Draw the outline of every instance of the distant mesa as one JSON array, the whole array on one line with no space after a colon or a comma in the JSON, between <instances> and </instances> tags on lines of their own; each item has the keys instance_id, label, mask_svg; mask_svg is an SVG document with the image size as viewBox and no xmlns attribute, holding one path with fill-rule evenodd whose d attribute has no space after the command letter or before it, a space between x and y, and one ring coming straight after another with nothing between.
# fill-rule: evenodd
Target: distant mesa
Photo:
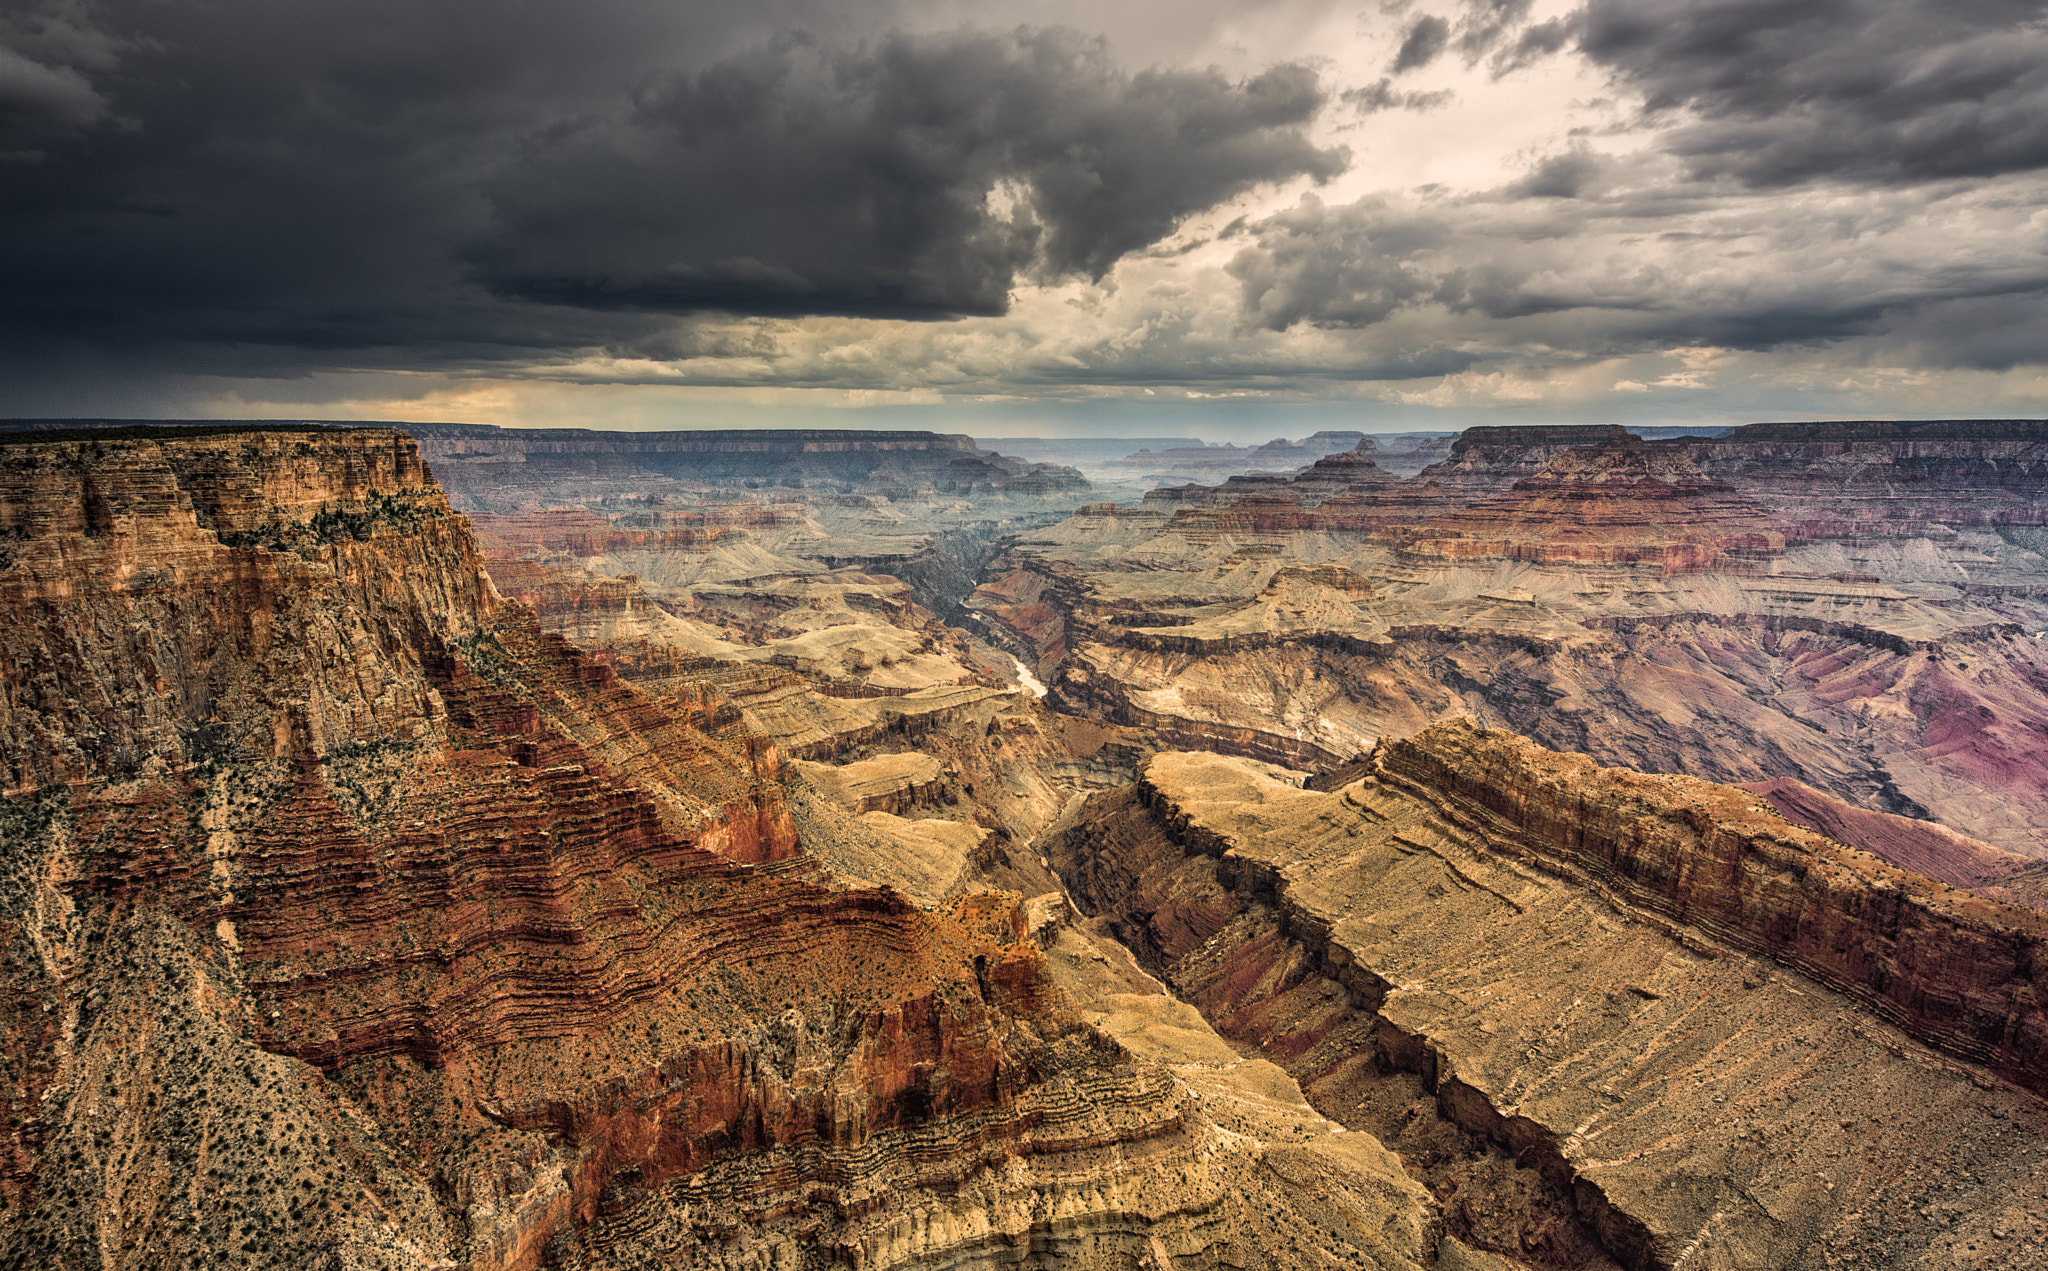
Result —
<instances>
[{"instance_id":1,"label":"distant mesa","mask_svg":"<svg viewBox=\"0 0 2048 1271\"><path fill-rule=\"evenodd\" d=\"M1410 556L1468 560L1491 557L1547 564L1657 565L1667 574L1720 570L1754 570L1754 562L1784 555L1787 527L1729 484L1710 479L1680 447L1649 444L1616 428L1599 437L1598 443L1559 449L1536 472L1515 482L1508 495L1422 522L1404 535L1403 548ZM1545 438L1544 450L1562 430Z\"/></svg>"}]
</instances>

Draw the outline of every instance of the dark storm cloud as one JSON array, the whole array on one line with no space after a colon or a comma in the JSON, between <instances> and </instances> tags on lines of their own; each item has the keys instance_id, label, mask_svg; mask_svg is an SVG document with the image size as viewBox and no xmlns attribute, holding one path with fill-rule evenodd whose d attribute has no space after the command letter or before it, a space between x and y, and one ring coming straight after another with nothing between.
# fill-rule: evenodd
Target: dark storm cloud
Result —
<instances>
[{"instance_id":1,"label":"dark storm cloud","mask_svg":"<svg viewBox=\"0 0 2048 1271\"><path fill-rule=\"evenodd\" d=\"M1536 159L1517 180L1460 198L1370 199L1332 207L1313 201L1247 226L1248 243L1228 267L1240 284L1239 321L1249 329L1375 330L1382 340L1435 339L1447 347L1516 346L1591 358L1687 345L1759 351L1850 343L1937 365L1996 370L2039 360L2048 325L2048 243L2038 222L2048 158L2048 20L2038 4L1912 0L1605 0L1534 25L1525 0L1465 0L1447 47L1499 77L1572 45L1642 94L1650 149L1617 157L1582 143ZM1827 180L1827 193L1786 188Z\"/></svg>"},{"instance_id":2,"label":"dark storm cloud","mask_svg":"<svg viewBox=\"0 0 2048 1271\"><path fill-rule=\"evenodd\" d=\"M1527 27L1511 42L1500 47L1490 61L1490 72L1496 80L1513 72L1533 65L1563 51L1581 31L1584 11L1576 12Z\"/></svg>"},{"instance_id":3,"label":"dark storm cloud","mask_svg":"<svg viewBox=\"0 0 2048 1271\"><path fill-rule=\"evenodd\" d=\"M1610 160L1583 146L1577 146L1563 152L1545 157L1537 162L1527 176L1508 185L1502 193L1509 198L1572 199L1605 186L1616 165Z\"/></svg>"},{"instance_id":4,"label":"dark storm cloud","mask_svg":"<svg viewBox=\"0 0 2048 1271\"><path fill-rule=\"evenodd\" d=\"M1532 26L1527 24L1533 0L1466 0L1456 24L1437 14L1418 17L1407 28L1389 70L1394 76L1427 67L1454 46L1469 67L1490 55L1490 74L1497 79L1559 53L1579 34L1582 11L1576 11Z\"/></svg>"},{"instance_id":5,"label":"dark storm cloud","mask_svg":"<svg viewBox=\"0 0 2048 1271\"><path fill-rule=\"evenodd\" d=\"M1451 28L1447 19L1434 15L1425 15L1418 19L1408 28L1390 69L1395 74L1425 68L1437 59L1447 46L1450 38Z\"/></svg>"},{"instance_id":6,"label":"dark storm cloud","mask_svg":"<svg viewBox=\"0 0 2048 1271\"><path fill-rule=\"evenodd\" d=\"M1984 176L2048 167L2048 24L2037 0L1592 0L1585 12L1582 51L1643 93L1652 120L1672 127L1666 143L1700 177L1730 176L1755 187L1782 186L1830 177L1877 182Z\"/></svg>"},{"instance_id":7,"label":"dark storm cloud","mask_svg":"<svg viewBox=\"0 0 2048 1271\"><path fill-rule=\"evenodd\" d=\"M1215 71L1123 71L1100 44L1065 31L893 36L849 49L792 38L642 91L628 112L550 131L487 184L497 229L475 254L479 275L501 294L588 306L933 317L1004 312L1016 277L1102 276L1119 258L1167 236L1185 218L1261 183L1306 175L1322 181L1344 169L1346 154L1311 146L1301 129L1324 101L1313 72L1285 65L1238 84Z\"/></svg>"},{"instance_id":8,"label":"dark storm cloud","mask_svg":"<svg viewBox=\"0 0 2048 1271\"><path fill-rule=\"evenodd\" d=\"M1313 73L1284 65L1239 83L1212 71L1124 71L1102 47L1059 32L870 38L850 14L887 26L888 4L791 0L763 9L626 0L433 0L188 5L119 0L88 6L62 1L0 17L0 362L41 367L114 355L177 371L272 374L313 366L433 366L575 357L591 349L672 354L725 347L673 315L711 305L738 313L996 312L1016 276L1095 275L1171 231L1180 219L1259 181L1334 174L1345 156L1307 144L1301 125L1323 100ZM817 36L764 45L769 27L801 25Z\"/></svg>"}]
</instances>

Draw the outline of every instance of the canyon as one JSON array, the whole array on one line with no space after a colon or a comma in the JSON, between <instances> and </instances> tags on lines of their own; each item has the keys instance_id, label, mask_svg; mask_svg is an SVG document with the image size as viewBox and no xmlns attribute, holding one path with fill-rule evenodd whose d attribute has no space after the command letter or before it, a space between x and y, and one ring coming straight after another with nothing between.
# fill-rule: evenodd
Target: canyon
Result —
<instances>
[{"instance_id":1,"label":"canyon","mask_svg":"<svg viewBox=\"0 0 2048 1271\"><path fill-rule=\"evenodd\" d=\"M1599 427L1484 428L1387 447L1339 433L1229 454L1084 472L935 433L602 433L457 425L57 428L0 433L0 742L7 1123L0 1155L0 1261L46 1266L953 1267L1553 1269L2048 1265L2048 1023L2036 991L2048 894L2046 425L2032 420L1749 426L1702 437Z\"/></svg>"},{"instance_id":2,"label":"canyon","mask_svg":"<svg viewBox=\"0 0 2048 1271\"><path fill-rule=\"evenodd\" d=\"M841 817L783 781L794 762L711 685L644 691L500 595L477 543L405 435L373 430L163 430L0 445L12 559L6 578L7 847L5 1261L40 1266L644 1266L650 1258L721 1266L1244 1263L1313 1232L1367 1266L1428 1266L1442 1240L1429 1200L1387 1151L1320 1118L1275 1073L1099 1030L1074 1009L1103 995L1050 954L1065 921L1026 911L1018 892L967 886L934 903L836 878L820 863Z\"/></svg>"}]
</instances>

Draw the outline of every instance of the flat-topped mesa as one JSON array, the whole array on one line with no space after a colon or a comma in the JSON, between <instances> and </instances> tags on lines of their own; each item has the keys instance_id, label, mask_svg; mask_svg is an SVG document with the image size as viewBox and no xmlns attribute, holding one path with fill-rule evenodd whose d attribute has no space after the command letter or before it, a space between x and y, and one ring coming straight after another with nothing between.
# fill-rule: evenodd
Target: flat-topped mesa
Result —
<instances>
[{"instance_id":1,"label":"flat-topped mesa","mask_svg":"<svg viewBox=\"0 0 2048 1271\"><path fill-rule=\"evenodd\" d=\"M318 432L123 430L84 440L39 441L31 434L0 447L0 605L10 619L0 638L0 676L33 690L0 700L0 787L14 792L46 783L132 775L156 758L178 768L227 751L261 756L413 736L430 727L439 707L424 667L453 639L488 621L499 605L473 541L405 434L368 429Z\"/></svg>"},{"instance_id":2,"label":"flat-topped mesa","mask_svg":"<svg viewBox=\"0 0 2048 1271\"><path fill-rule=\"evenodd\" d=\"M1550 564L1657 566L1667 575L1711 570L1750 573L1759 561L1784 554L1787 528L1732 487L1705 475L1679 447L1651 445L1618 430L1597 445L1567 449L1549 459L1539 471L1515 482L1508 496L1480 503L1392 532L1407 556L1419 560L1515 559Z\"/></svg>"},{"instance_id":3,"label":"flat-topped mesa","mask_svg":"<svg viewBox=\"0 0 2048 1271\"><path fill-rule=\"evenodd\" d=\"M2048 419L1953 419L1949 420L1876 420L1785 422L1763 422L1734 428L1713 440L1724 443L1784 443L1832 445L1866 443L1938 444L1969 443L2048 445Z\"/></svg>"},{"instance_id":4,"label":"flat-topped mesa","mask_svg":"<svg viewBox=\"0 0 2048 1271\"><path fill-rule=\"evenodd\" d=\"M1169 515L1183 507L1206 506L1214 499L1215 488L1195 482L1189 482L1179 485L1154 488L1144 495L1140 505L1143 509L1165 515Z\"/></svg>"},{"instance_id":5,"label":"flat-topped mesa","mask_svg":"<svg viewBox=\"0 0 2048 1271\"><path fill-rule=\"evenodd\" d=\"M1374 493L1397 484L1400 479L1380 468L1369 452L1362 448L1326 456L1291 478L1290 489L1306 504L1313 506L1334 495L1353 492Z\"/></svg>"},{"instance_id":6,"label":"flat-topped mesa","mask_svg":"<svg viewBox=\"0 0 2048 1271\"><path fill-rule=\"evenodd\" d=\"M1378 467L1367 440L1357 449L1326 455L1295 474L1257 473L1233 475L1217 486L1190 484L1155 489L1145 494L1143 506L1166 513L1188 508L1226 507L1248 498L1287 499L1307 508L1316 508L1334 499L1348 500L1337 509L1355 506L1374 509L1373 523L1396 523L1419 516L1406 510L1421 498L1432 511L1451 507L1439 487L1406 482ZM1315 528L1350 530L1361 528L1357 515L1341 515L1326 525L1319 519Z\"/></svg>"},{"instance_id":7,"label":"flat-topped mesa","mask_svg":"<svg viewBox=\"0 0 2048 1271\"><path fill-rule=\"evenodd\" d=\"M1602 444L1629 435L1616 425L1552 425L1548 426L1476 426L1465 430L1451 445L1448 457L1424 469L1415 480L1436 483L1452 500L1465 503L1501 496L1520 480L1533 476L1558 454L1569 449Z\"/></svg>"},{"instance_id":8,"label":"flat-topped mesa","mask_svg":"<svg viewBox=\"0 0 2048 1271\"><path fill-rule=\"evenodd\" d=\"M1711 476L1730 481L1779 510L1801 540L1920 537L1934 527L2034 526L2048 522L2048 420L1948 420L1944 421L1859 421L1755 424L1736 429L1716 439L1685 443L1696 462Z\"/></svg>"},{"instance_id":9,"label":"flat-topped mesa","mask_svg":"<svg viewBox=\"0 0 2048 1271\"><path fill-rule=\"evenodd\" d=\"M729 430L611 431L572 428L512 429L476 424L406 424L405 429L435 452L455 454L490 453L499 449L533 453L580 453L602 451L625 454L713 455L911 451L947 451L975 453L979 450L971 436L910 430L738 429Z\"/></svg>"},{"instance_id":10,"label":"flat-topped mesa","mask_svg":"<svg viewBox=\"0 0 2048 1271\"><path fill-rule=\"evenodd\" d=\"M1485 810L1488 845L1700 931L1737 950L1769 956L1827 985L1931 1045L1978 1062L2039 1094L2048 1094L2048 1008L2034 986L2040 967L2048 964L2048 916L1976 897L1898 868L1784 820L1748 791L1688 778L1601 767L1587 757L1550 752L1513 734L1457 720L1439 724L1381 751L1376 772L1421 797Z\"/></svg>"}]
</instances>

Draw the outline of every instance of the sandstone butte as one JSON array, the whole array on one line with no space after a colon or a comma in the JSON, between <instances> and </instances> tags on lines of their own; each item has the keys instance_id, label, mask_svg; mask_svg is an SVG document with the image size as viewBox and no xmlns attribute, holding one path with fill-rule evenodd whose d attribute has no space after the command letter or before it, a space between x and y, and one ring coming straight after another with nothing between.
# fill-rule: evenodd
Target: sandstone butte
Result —
<instances>
[{"instance_id":1,"label":"sandstone butte","mask_svg":"<svg viewBox=\"0 0 2048 1271\"><path fill-rule=\"evenodd\" d=\"M2048 1028L2036 985L2048 919L1947 888L1782 820L1749 791L1606 767L1462 722L1437 725L1320 784L1249 759L1183 752L1156 756L1135 788L1095 796L1048 847L1078 898L1224 1033L1282 1063L1324 1114L1394 1145L1444 1201L1452 1230L1473 1243L1556 1264L1650 1267L2029 1266L2042 1264Z\"/></svg>"},{"instance_id":2,"label":"sandstone butte","mask_svg":"<svg viewBox=\"0 0 2048 1271\"><path fill-rule=\"evenodd\" d=\"M38 1267L1303 1266L1429 1267L1449 1248L1436 1205L1385 1150L1280 1096L1248 1095L1255 1067L1142 1057L1075 1014L1013 893L968 893L922 908L894 891L834 884L797 831L778 749L710 688L644 693L498 596L473 539L405 436L388 431L160 430L1 445L0 773L6 869L0 899L0 1264Z\"/></svg>"}]
</instances>

